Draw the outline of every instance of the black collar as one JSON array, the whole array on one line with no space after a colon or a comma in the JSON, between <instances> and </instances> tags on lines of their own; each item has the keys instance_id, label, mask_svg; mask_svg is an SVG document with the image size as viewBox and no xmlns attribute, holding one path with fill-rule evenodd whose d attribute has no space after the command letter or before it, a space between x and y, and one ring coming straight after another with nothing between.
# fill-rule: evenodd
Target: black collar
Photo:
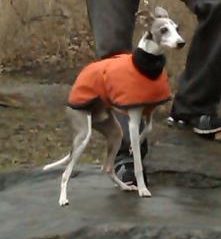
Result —
<instances>
[{"instance_id":1,"label":"black collar","mask_svg":"<svg viewBox=\"0 0 221 239\"><path fill-rule=\"evenodd\" d=\"M166 59L164 55L163 54L159 55L154 55L146 52L140 48L136 48L132 55L132 60L134 65L140 73L144 74L144 75L153 80L155 79L161 74L166 62Z\"/></svg>"}]
</instances>

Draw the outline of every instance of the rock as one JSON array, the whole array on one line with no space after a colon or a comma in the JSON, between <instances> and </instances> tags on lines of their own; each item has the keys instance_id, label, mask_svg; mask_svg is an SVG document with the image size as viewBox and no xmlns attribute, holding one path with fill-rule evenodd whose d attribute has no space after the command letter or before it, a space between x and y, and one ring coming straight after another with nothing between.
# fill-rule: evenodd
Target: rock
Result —
<instances>
[{"instance_id":1,"label":"rock","mask_svg":"<svg viewBox=\"0 0 221 239\"><path fill-rule=\"evenodd\" d=\"M0 227L1 237L5 239L27 239L31 238L40 239L95 239L129 239L127 238L148 239L215 239L221 237L220 223L221 219L221 188L211 189L191 189L180 187L166 185L151 186L152 198L146 199L142 199L138 197L137 192L126 193L115 187L110 179L105 175L101 173L99 166L88 165L82 165L78 176L71 179L69 183L68 192L70 205L65 208L61 208L58 204L60 177L63 170L59 170L48 172L42 172L41 168L33 171L24 170L8 173L0 174Z\"/></svg>"}]
</instances>

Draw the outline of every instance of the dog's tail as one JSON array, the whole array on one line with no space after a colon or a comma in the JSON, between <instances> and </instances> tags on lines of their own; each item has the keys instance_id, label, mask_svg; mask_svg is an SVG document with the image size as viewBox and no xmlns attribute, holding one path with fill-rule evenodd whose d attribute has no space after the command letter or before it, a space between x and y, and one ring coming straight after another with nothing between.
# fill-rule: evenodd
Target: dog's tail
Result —
<instances>
[{"instance_id":1,"label":"dog's tail","mask_svg":"<svg viewBox=\"0 0 221 239\"><path fill-rule=\"evenodd\" d=\"M53 168L63 164L69 161L70 159L71 153L67 154L66 156L59 160L53 163L45 165L43 168L43 170L49 170Z\"/></svg>"}]
</instances>

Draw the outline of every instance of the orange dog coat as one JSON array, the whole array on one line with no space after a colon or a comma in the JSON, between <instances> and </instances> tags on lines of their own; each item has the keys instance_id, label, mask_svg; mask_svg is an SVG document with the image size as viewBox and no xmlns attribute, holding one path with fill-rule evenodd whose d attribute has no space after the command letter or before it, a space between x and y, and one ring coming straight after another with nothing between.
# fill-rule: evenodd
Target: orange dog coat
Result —
<instances>
[{"instance_id":1,"label":"orange dog coat","mask_svg":"<svg viewBox=\"0 0 221 239\"><path fill-rule=\"evenodd\" d=\"M168 77L165 71L162 72L157 79L153 80L142 74L136 69L132 61L132 54L122 54L90 64L83 69L77 78L69 94L68 105L77 109L84 109L92 104L95 100L99 99L103 101L107 107L114 106L120 108L127 108L142 105L150 105L154 106L162 103L170 99L170 90L168 82Z\"/></svg>"}]
</instances>

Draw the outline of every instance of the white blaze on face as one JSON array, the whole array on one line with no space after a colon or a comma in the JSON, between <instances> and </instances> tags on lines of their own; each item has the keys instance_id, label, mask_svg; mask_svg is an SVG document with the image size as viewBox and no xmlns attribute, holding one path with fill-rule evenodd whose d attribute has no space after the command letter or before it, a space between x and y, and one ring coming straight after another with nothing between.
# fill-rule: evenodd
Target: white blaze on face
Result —
<instances>
[{"instance_id":1,"label":"white blaze on face","mask_svg":"<svg viewBox=\"0 0 221 239\"><path fill-rule=\"evenodd\" d=\"M154 23L152 29L153 33L152 33L159 45L168 47L173 48L179 47L180 44L185 44L185 43L184 39L180 36L177 30L178 28L177 24L174 23L171 19L167 18L162 18L158 20L157 20L155 24Z\"/></svg>"},{"instance_id":2,"label":"white blaze on face","mask_svg":"<svg viewBox=\"0 0 221 239\"><path fill-rule=\"evenodd\" d=\"M148 32L145 32L138 44L138 48L142 49L144 51L151 54L158 55L162 53L161 49L158 44L153 41L148 39L147 36L148 38Z\"/></svg>"}]
</instances>

